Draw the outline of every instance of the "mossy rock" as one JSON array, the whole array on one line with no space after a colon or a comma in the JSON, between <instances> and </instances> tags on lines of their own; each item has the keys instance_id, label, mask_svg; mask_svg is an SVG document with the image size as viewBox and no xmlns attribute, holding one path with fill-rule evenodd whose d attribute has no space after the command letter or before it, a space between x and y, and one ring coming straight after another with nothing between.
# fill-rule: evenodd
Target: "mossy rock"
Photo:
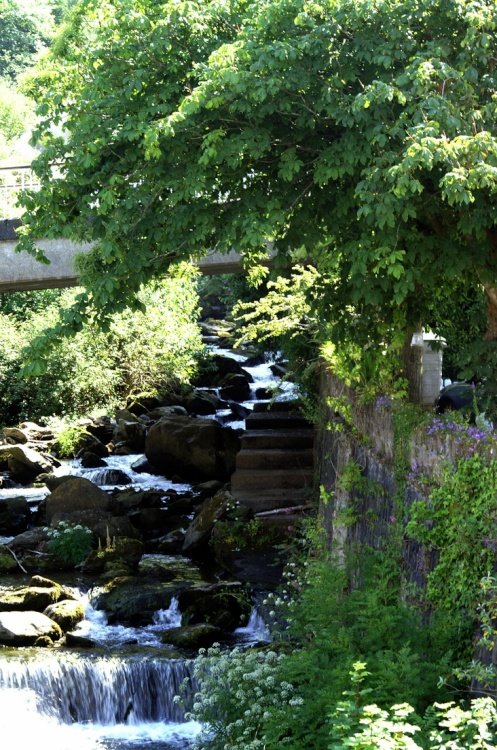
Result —
<instances>
[{"instance_id":1,"label":"mossy rock","mask_svg":"<svg viewBox=\"0 0 497 750\"><path fill-rule=\"evenodd\" d=\"M57 623L64 632L72 629L80 622L84 619L84 607L80 601L70 600L63 600L50 605L45 609L43 613L52 620Z\"/></svg>"},{"instance_id":2,"label":"mossy rock","mask_svg":"<svg viewBox=\"0 0 497 750\"><path fill-rule=\"evenodd\" d=\"M198 623L200 624L174 628L165 631L161 638L162 642L181 648L189 650L195 650L212 646L215 642L220 640L223 634L221 629L208 623Z\"/></svg>"},{"instance_id":3,"label":"mossy rock","mask_svg":"<svg viewBox=\"0 0 497 750\"><path fill-rule=\"evenodd\" d=\"M15 560L4 545L0 545L0 574L3 573L3 574L15 572L20 570Z\"/></svg>"},{"instance_id":4,"label":"mossy rock","mask_svg":"<svg viewBox=\"0 0 497 750\"><path fill-rule=\"evenodd\" d=\"M5 591L0 594L0 612L19 611L31 611L42 612L50 605L58 601L61 597L61 586L54 586L50 588L37 586L28 586L9 591Z\"/></svg>"}]
</instances>

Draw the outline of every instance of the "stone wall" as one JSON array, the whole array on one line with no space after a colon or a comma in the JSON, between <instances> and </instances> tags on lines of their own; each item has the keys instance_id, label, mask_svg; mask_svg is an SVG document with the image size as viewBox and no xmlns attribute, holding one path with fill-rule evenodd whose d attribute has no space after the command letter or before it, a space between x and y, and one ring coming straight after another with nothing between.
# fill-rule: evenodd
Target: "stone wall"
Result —
<instances>
[{"instance_id":1,"label":"stone wall","mask_svg":"<svg viewBox=\"0 0 497 750\"><path fill-rule=\"evenodd\" d=\"M408 487L401 489L399 498L395 472L394 419L389 399L380 398L371 403L362 403L356 394L323 367L320 378L321 425L317 442L318 452L316 459L318 481L321 489L320 513L324 523L328 545L338 556L343 556L345 549L358 545L381 549L390 527L403 519L396 517L417 498L416 490ZM408 446L407 463L416 462L420 472L430 475L439 470L441 464L454 455L454 443L445 435L428 435L425 428L414 432ZM420 586L425 586L426 575L435 561L417 543L404 537L403 544L403 557L408 579ZM359 467L361 482L352 484L343 480L352 461Z\"/></svg>"}]
</instances>

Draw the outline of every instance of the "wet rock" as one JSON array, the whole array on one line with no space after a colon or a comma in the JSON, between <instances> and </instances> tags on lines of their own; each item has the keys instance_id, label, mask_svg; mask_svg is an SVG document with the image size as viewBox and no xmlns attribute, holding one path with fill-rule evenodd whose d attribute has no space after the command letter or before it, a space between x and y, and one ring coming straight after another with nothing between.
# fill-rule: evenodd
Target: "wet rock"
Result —
<instances>
[{"instance_id":1,"label":"wet rock","mask_svg":"<svg viewBox=\"0 0 497 750\"><path fill-rule=\"evenodd\" d=\"M233 374L225 377L223 380L219 391L221 398L232 401L242 401L250 399L251 395L250 385L246 375L241 374L239 375Z\"/></svg>"},{"instance_id":2,"label":"wet rock","mask_svg":"<svg viewBox=\"0 0 497 750\"><path fill-rule=\"evenodd\" d=\"M191 554L199 551L205 548L210 538L214 525L223 515L226 511L228 506L235 502L233 496L227 490L221 490L213 497L204 501L200 507L197 515L189 527L186 532L182 551L187 554Z\"/></svg>"},{"instance_id":3,"label":"wet rock","mask_svg":"<svg viewBox=\"0 0 497 750\"><path fill-rule=\"evenodd\" d=\"M0 535L10 536L14 536L23 532L27 529L31 518L31 514L27 500L23 497L3 498L0 503Z\"/></svg>"},{"instance_id":4,"label":"wet rock","mask_svg":"<svg viewBox=\"0 0 497 750\"><path fill-rule=\"evenodd\" d=\"M134 462L131 466L132 470L137 473L151 473L153 474L155 470L151 463L144 457Z\"/></svg>"},{"instance_id":5,"label":"wet rock","mask_svg":"<svg viewBox=\"0 0 497 750\"><path fill-rule=\"evenodd\" d=\"M272 398L273 394L271 390L267 388L263 387L261 387L256 389L255 394L256 399L263 400L268 400Z\"/></svg>"},{"instance_id":6,"label":"wet rock","mask_svg":"<svg viewBox=\"0 0 497 750\"><path fill-rule=\"evenodd\" d=\"M108 466L91 474L91 480L95 485L100 486L127 485L131 483L130 477L123 471L119 469L109 468Z\"/></svg>"},{"instance_id":7,"label":"wet rock","mask_svg":"<svg viewBox=\"0 0 497 750\"><path fill-rule=\"evenodd\" d=\"M206 420L177 416L163 418L150 428L146 442L146 457L163 475L179 474L194 481L214 479L227 479L234 471L236 454L239 448L239 440L235 432L229 428L223 427L212 420Z\"/></svg>"},{"instance_id":8,"label":"wet rock","mask_svg":"<svg viewBox=\"0 0 497 750\"><path fill-rule=\"evenodd\" d=\"M105 611L110 624L117 623L136 625L152 624L154 613L159 609L167 609L170 605L172 597L176 594L177 588L173 584L156 581L152 582L146 582L140 577L121 577L114 579L107 584L104 590L92 598L92 603L97 609Z\"/></svg>"},{"instance_id":9,"label":"wet rock","mask_svg":"<svg viewBox=\"0 0 497 750\"><path fill-rule=\"evenodd\" d=\"M65 646L73 648L94 648L96 644L93 640L84 636L71 632L67 632L65 635Z\"/></svg>"},{"instance_id":10,"label":"wet rock","mask_svg":"<svg viewBox=\"0 0 497 750\"><path fill-rule=\"evenodd\" d=\"M199 624L173 628L167 630L161 637L162 642L173 645L179 648L190 650L196 650L203 647L206 648L211 646L222 638L223 631L214 625L207 623L199 623Z\"/></svg>"},{"instance_id":11,"label":"wet rock","mask_svg":"<svg viewBox=\"0 0 497 750\"><path fill-rule=\"evenodd\" d=\"M246 589L238 582L215 584L187 589L181 592L178 597L179 608L183 615L184 621L189 625L207 622L220 628L225 631L233 631L247 620L250 613L251 603Z\"/></svg>"},{"instance_id":12,"label":"wet rock","mask_svg":"<svg viewBox=\"0 0 497 750\"><path fill-rule=\"evenodd\" d=\"M106 467L107 465L104 459L100 457L96 454L90 451L84 451L80 456L80 463L83 468L97 468Z\"/></svg>"},{"instance_id":13,"label":"wet rock","mask_svg":"<svg viewBox=\"0 0 497 750\"><path fill-rule=\"evenodd\" d=\"M58 624L40 612L34 611L8 611L4 612L0 612L0 643L9 646L25 646L34 645L39 638L48 638L50 642L46 641L42 645L51 645L54 640L59 640L62 636L62 630Z\"/></svg>"},{"instance_id":14,"label":"wet rock","mask_svg":"<svg viewBox=\"0 0 497 750\"><path fill-rule=\"evenodd\" d=\"M228 356L216 354L207 359L196 381L204 386L217 386L227 375L243 375L251 380L251 376L246 373L239 362L235 359Z\"/></svg>"},{"instance_id":15,"label":"wet rock","mask_svg":"<svg viewBox=\"0 0 497 750\"><path fill-rule=\"evenodd\" d=\"M102 444L106 445L112 438L115 425L113 421L107 416L104 416L93 419L86 424L86 430L97 438Z\"/></svg>"},{"instance_id":16,"label":"wet rock","mask_svg":"<svg viewBox=\"0 0 497 750\"><path fill-rule=\"evenodd\" d=\"M88 432L83 432L79 438L78 443L78 451L76 455L79 459L85 452L90 452L102 458L108 457L109 453L107 447L94 435Z\"/></svg>"},{"instance_id":17,"label":"wet rock","mask_svg":"<svg viewBox=\"0 0 497 750\"><path fill-rule=\"evenodd\" d=\"M59 625L62 631L68 631L75 627L78 623L84 619L84 607L80 601L70 600L63 600L50 605L42 613L48 617Z\"/></svg>"},{"instance_id":18,"label":"wet rock","mask_svg":"<svg viewBox=\"0 0 497 750\"><path fill-rule=\"evenodd\" d=\"M274 375L278 377L283 377L286 375L287 371L286 367L284 365L276 363L274 363L270 365L270 369L273 374Z\"/></svg>"},{"instance_id":19,"label":"wet rock","mask_svg":"<svg viewBox=\"0 0 497 750\"><path fill-rule=\"evenodd\" d=\"M39 474L45 472L50 472L52 468L52 464L45 456L29 447L22 445L0 445L0 465L5 463L14 480L24 483L30 483Z\"/></svg>"},{"instance_id":20,"label":"wet rock","mask_svg":"<svg viewBox=\"0 0 497 750\"><path fill-rule=\"evenodd\" d=\"M46 500L46 508L47 520L50 524L56 515L60 518L65 514L73 513L77 511L97 510L104 512L109 510L111 505L111 500L106 494L87 479L76 477L72 477L53 490Z\"/></svg>"},{"instance_id":21,"label":"wet rock","mask_svg":"<svg viewBox=\"0 0 497 750\"><path fill-rule=\"evenodd\" d=\"M202 416L215 414L215 413L219 407L219 398L214 394L199 391L195 391L185 402L186 409L189 414Z\"/></svg>"}]
</instances>

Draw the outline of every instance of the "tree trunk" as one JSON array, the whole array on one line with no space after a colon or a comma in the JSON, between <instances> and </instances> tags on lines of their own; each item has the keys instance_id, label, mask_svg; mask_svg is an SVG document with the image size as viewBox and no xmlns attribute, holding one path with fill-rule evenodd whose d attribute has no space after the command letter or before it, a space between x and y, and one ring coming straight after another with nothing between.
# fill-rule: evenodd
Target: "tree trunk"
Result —
<instances>
[{"instance_id":1,"label":"tree trunk","mask_svg":"<svg viewBox=\"0 0 497 750\"><path fill-rule=\"evenodd\" d=\"M484 284L484 288L487 302L487 327L485 335L485 339L488 341L497 341L497 287L491 286L487 284Z\"/></svg>"}]
</instances>

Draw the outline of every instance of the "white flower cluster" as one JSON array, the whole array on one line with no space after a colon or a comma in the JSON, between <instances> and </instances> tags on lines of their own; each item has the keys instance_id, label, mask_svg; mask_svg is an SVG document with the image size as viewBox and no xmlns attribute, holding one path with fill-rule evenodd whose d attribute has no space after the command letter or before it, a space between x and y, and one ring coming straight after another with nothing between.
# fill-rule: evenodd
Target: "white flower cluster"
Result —
<instances>
[{"instance_id":1,"label":"white flower cluster","mask_svg":"<svg viewBox=\"0 0 497 750\"><path fill-rule=\"evenodd\" d=\"M266 743L264 736L264 722L270 719L274 710L289 707L299 707L303 700L294 695L294 686L280 678L281 666L285 656L272 651L245 650L235 649L223 653L218 645L206 651L202 650L195 662L194 673L200 688L195 695L192 711L188 716L201 722L204 726L204 731L198 746L199 750L263 750Z\"/></svg>"},{"instance_id":2,"label":"white flower cluster","mask_svg":"<svg viewBox=\"0 0 497 750\"><path fill-rule=\"evenodd\" d=\"M84 534L91 535L92 533L90 529L80 524L73 525L63 521L60 521L56 527L44 527L43 529L47 534L48 537L52 539L56 539L60 538L64 534L71 534L75 532L80 532Z\"/></svg>"}]
</instances>

